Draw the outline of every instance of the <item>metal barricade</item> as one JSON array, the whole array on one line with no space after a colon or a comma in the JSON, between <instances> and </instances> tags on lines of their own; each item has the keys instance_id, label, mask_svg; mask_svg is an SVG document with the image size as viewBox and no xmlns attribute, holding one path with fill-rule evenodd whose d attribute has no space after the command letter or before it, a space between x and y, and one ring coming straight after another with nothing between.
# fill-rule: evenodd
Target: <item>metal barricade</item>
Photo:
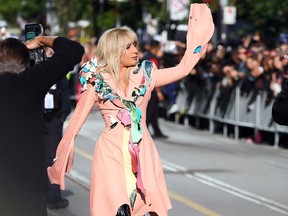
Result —
<instances>
[{"instance_id":1,"label":"metal barricade","mask_svg":"<svg viewBox=\"0 0 288 216\"><path fill-rule=\"evenodd\" d=\"M254 130L254 137L260 131L270 132L274 134L274 147L278 148L279 142L279 133L288 133L288 127L277 125L272 118L272 106L274 101L272 98L268 104L267 101L267 92L263 91L258 93L255 101L247 106L252 96L252 92L247 96L241 96L239 84L232 92L228 103L226 111L224 114L219 111L219 107L217 107L217 99L219 95L219 88L214 92L212 99L208 101L204 91L199 90L198 94L195 95L190 105L186 103L187 93L184 89L178 93L176 102L179 108L179 111L176 115L176 120L179 119L179 115L183 116L185 112L185 124L188 124L187 118L192 117L196 118L196 127L198 126L200 119L204 119L208 120L210 133L214 133L215 129L215 124L219 123L223 124L223 135L228 137L228 132L227 125L232 125L234 128L233 138L237 140L239 139L239 127L250 128Z\"/></svg>"}]
</instances>

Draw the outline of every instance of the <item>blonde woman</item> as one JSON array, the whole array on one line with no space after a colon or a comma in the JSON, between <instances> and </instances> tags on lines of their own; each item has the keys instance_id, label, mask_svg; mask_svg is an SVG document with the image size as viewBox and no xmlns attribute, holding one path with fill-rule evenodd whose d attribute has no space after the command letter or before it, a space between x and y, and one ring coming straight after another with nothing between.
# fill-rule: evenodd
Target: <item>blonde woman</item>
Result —
<instances>
[{"instance_id":1,"label":"blonde woman","mask_svg":"<svg viewBox=\"0 0 288 216\"><path fill-rule=\"evenodd\" d=\"M178 66L167 69L157 69L154 63L150 61L144 61L138 65L138 41L135 32L126 27L110 29L100 37L96 52L96 57L83 65L80 78L83 92L63 138L57 150L57 159L53 166L47 170L51 181L60 185L64 190L64 175L71 170L73 159L73 147L75 138L93 106L97 104L105 122L105 127L97 142L93 157L91 181L90 200L91 216L97 216L144 215L148 213L153 216L159 215L163 216L168 215L168 210L172 207L170 202L159 155L146 126L146 110L150 95L153 89L176 81L185 77L191 70L205 52L206 46L214 31L214 26L210 10L206 4L192 4L190 8L189 23L189 29L187 35L187 48L182 60Z\"/></svg>"}]
</instances>

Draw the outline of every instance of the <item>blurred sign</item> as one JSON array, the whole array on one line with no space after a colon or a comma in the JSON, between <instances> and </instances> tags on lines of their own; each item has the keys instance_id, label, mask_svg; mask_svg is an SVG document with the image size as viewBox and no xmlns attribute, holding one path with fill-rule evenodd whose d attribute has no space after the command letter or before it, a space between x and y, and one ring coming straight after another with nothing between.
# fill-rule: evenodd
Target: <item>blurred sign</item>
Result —
<instances>
[{"instance_id":1,"label":"blurred sign","mask_svg":"<svg viewBox=\"0 0 288 216\"><path fill-rule=\"evenodd\" d=\"M219 2L221 7L223 7L227 5L228 4L228 0L220 0L220 2Z\"/></svg>"},{"instance_id":2,"label":"blurred sign","mask_svg":"<svg viewBox=\"0 0 288 216\"><path fill-rule=\"evenodd\" d=\"M189 10L188 5L189 7L190 1L188 0L170 0L168 5L170 12L170 19L173 20L182 20L186 18L188 16Z\"/></svg>"},{"instance_id":3,"label":"blurred sign","mask_svg":"<svg viewBox=\"0 0 288 216\"><path fill-rule=\"evenodd\" d=\"M224 6L223 11L223 24L230 25L232 25L236 23L236 7L232 6Z\"/></svg>"},{"instance_id":4,"label":"blurred sign","mask_svg":"<svg viewBox=\"0 0 288 216\"><path fill-rule=\"evenodd\" d=\"M7 27L7 22L4 20L0 20L0 27Z\"/></svg>"},{"instance_id":5,"label":"blurred sign","mask_svg":"<svg viewBox=\"0 0 288 216\"><path fill-rule=\"evenodd\" d=\"M77 22L78 26L80 26L82 28L86 28L90 25L90 21L88 20L80 20Z\"/></svg>"}]
</instances>

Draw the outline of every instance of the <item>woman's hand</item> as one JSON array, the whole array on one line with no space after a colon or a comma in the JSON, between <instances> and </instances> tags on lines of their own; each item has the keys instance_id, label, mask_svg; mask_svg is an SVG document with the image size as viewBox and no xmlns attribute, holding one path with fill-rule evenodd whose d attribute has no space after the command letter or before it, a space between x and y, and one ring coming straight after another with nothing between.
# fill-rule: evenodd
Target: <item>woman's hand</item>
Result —
<instances>
[{"instance_id":1,"label":"woman's hand","mask_svg":"<svg viewBox=\"0 0 288 216\"><path fill-rule=\"evenodd\" d=\"M201 56L205 51L207 47L206 46L213 34L214 30L214 25L212 16L211 11L207 4L191 4L190 7L188 26L187 38L187 49L192 49L193 52L198 51L195 49L199 46L201 46L200 52Z\"/></svg>"}]
</instances>

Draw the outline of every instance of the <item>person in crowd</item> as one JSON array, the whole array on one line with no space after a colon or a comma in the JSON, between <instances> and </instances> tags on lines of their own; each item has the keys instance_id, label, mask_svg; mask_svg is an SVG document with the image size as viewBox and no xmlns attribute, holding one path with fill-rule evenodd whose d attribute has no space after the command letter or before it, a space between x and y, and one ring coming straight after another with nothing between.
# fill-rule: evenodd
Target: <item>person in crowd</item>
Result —
<instances>
[{"instance_id":1,"label":"person in crowd","mask_svg":"<svg viewBox=\"0 0 288 216\"><path fill-rule=\"evenodd\" d=\"M92 38L84 44L85 54L83 55L82 62L83 63L90 60L95 54L97 47L97 38L94 37Z\"/></svg>"},{"instance_id":2,"label":"person in crowd","mask_svg":"<svg viewBox=\"0 0 288 216\"><path fill-rule=\"evenodd\" d=\"M242 83L244 79L245 79L248 74L247 61L248 56L248 52L246 48L244 46L240 45L239 45L236 50L235 63L235 68L238 72L238 76L241 82Z\"/></svg>"},{"instance_id":3,"label":"person in crowd","mask_svg":"<svg viewBox=\"0 0 288 216\"><path fill-rule=\"evenodd\" d=\"M56 154L56 150L59 143L62 137L63 125L68 115L70 114L71 110L70 94L69 83L66 77L65 77L51 87L46 95L44 102L44 107L45 131L44 140L46 152L46 166L48 167L52 165ZM55 184L50 184L50 190L48 191L47 198L48 208L51 209L65 208L69 205L69 201L63 197L59 185ZM53 100L52 105L51 100Z\"/></svg>"},{"instance_id":4,"label":"person in crowd","mask_svg":"<svg viewBox=\"0 0 288 216\"><path fill-rule=\"evenodd\" d=\"M80 61L83 54L83 47L79 44L63 37L51 36L39 36L26 42L26 46L22 41L14 38L8 38L0 41L0 97L1 101L0 112L0 170L1 174L0 179L0 215L13 216L47 216L47 210L46 195L49 188L48 183L47 169L45 165L44 129L43 108L43 102L46 93L52 85L64 77L69 70ZM34 66L29 67L30 63L29 49L34 49L40 47L51 47L55 53L49 60L40 63Z\"/></svg>"},{"instance_id":5,"label":"person in crowd","mask_svg":"<svg viewBox=\"0 0 288 216\"><path fill-rule=\"evenodd\" d=\"M222 69L225 76L223 77L219 86L219 95L217 99L216 109L219 108L219 114L222 118L225 116L228 106L231 95L233 90L236 85L236 81L237 83L239 78L238 76L239 72L234 68L233 64L229 63L227 63Z\"/></svg>"},{"instance_id":6,"label":"person in crowd","mask_svg":"<svg viewBox=\"0 0 288 216\"><path fill-rule=\"evenodd\" d=\"M247 95L251 95L249 94L252 93L252 95L249 100L247 106L247 110L248 112L254 109L255 108L256 98L258 93L264 88L265 84L264 67L263 69L262 62L258 60L256 54L253 54L252 56L247 59L247 62L248 74L247 78L243 84L242 88L243 94L245 91ZM244 88L244 87L246 83L246 88Z\"/></svg>"},{"instance_id":7,"label":"person in crowd","mask_svg":"<svg viewBox=\"0 0 288 216\"><path fill-rule=\"evenodd\" d=\"M138 65L138 41L136 33L128 27L113 28L104 32L99 39L95 58L83 65L80 78L83 88L83 92L69 123L66 131L58 147L54 164L48 168L48 174L52 183L60 184L61 188L65 188L64 175L72 169L74 140L92 108L97 105L104 119L105 127L97 142L92 164L90 203L90 216L105 215L144 215L148 213L153 216L157 215L166 216L171 206L160 158L154 143L148 131L146 124L146 108L152 92L155 88L160 87L184 78L197 63L206 50L207 44L214 32L214 26L210 9L206 4L191 4L189 18L187 37L187 49L180 63L175 67L163 69L158 69L152 61L145 61Z\"/></svg>"},{"instance_id":8,"label":"person in crowd","mask_svg":"<svg viewBox=\"0 0 288 216\"><path fill-rule=\"evenodd\" d=\"M5 26L0 26L0 39L4 40L5 39L11 37L11 35L7 29L7 27Z\"/></svg>"},{"instance_id":9,"label":"person in crowd","mask_svg":"<svg viewBox=\"0 0 288 216\"><path fill-rule=\"evenodd\" d=\"M191 71L189 75L184 79L184 84L186 91L187 95L185 109L186 113L189 112L190 107L193 100L199 99L199 94L197 94L201 92L202 94L210 91L206 91L207 87L212 85L207 85L202 82L206 82L207 81L202 78L207 76L203 75L205 74L212 68L211 64L213 64L212 59L215 55L215 46L213 42L209 40L206 52L201 58L199 62L197 64ZM207 100L207 103L209 103L209 100ZM206 94L205 93L205 98L206 98Z\"/></svg>"},{"instance_id":10,"label":"person in crowd","mask_svg":"<svg viewBox=\"0 0 288 216\"><path fill-rule=\"evenodd\" d=\"M288 90L287 81L285 81L285 83L284 87L278 95L275 100L272 107L272 114L273 120L277 123L281 125L288 125L288 116L287 112L288 100Z\"/></svg>"},{"instance_id":11,"label":"person in crowd","mask_svg":"<svg viewBox=\"0 0 288 216\"><path fill-rule=\"evenodd\" d=\"M159 126L158 119L159 111L158 113L159 107L159 102L161 102L165 100L164 95L160 87L156 87L151 93L151 97L148 103L147 110L146 119L146 123L149 130L149 128L150 124L152 127L154 132L152 137L155 138L168 138L168 136L162 133L162 132ZM163 53L162 49L161 44L160 42L156 40L152 40L149 45L149 49L146 52L141 60L141 61L148 60L149 60L153 62L157 68L159 68L161 60Z\"/></svg>"},{"instance_id":12,"label":"person in crowd","mask_svg":"<svg viewBox=\"0 0 288 216\"><path fill-rule=\"evenodd\" d=\"M200 102L201 101L206 101L206 103L204 107L203 106L203 110L204 114L209 112L211 102L216 91L219 83L220 83L222 79L222 75L221 74L223 71L223 63L227 64L228 59L227 56L227 48L225 44L223 43L219 43L215 48L214 50L211 50L207 59L206 58L202 60L200 64L201 64L202 70L201 74L202 78L201 82L202 82L202 88L203 88L201 97L199 97ZM208 62L209 60L210 58L210 62Z\"/></svg>"},{"instance_id":13,"label":"person in crowd","mask_svg":"<svg viewBox=\"0 0 288 216\"><path fill-rule=\"evenodd\" d=\"M171 41L173 45L172 45L168 50L164 49L163 62L163 67L173 67L179 63L184 53L185 48L185 44L183 42L179 41ZM179 88L179 81L175 81L177 82L169 83L170 84L164 86L163 91L164 91L167 98L168 104L167 116L169 117L179 111L179 108L176 102L176 100L180 86ZM172 49L172 50L169 49L173 48ZM168 46L169 48L169 43Z\"/></svg>"},{"instance_id":14,"label":"person in crowd","mask_svg":"<svg viewBox=\"0 0 288 216\"><path fill-rule=\"evenodd\" d=\"M283 66L283 76L285 77L283 80L283 87L281 88L281 92L277 95L272 107L272 114L273 120L277 123L281 125L288 125L288 116L287 112L288 100L288 79L287 81L288 73L288 57L286 57L286 59L284 54L281 58L280 56Z\"/></svg>"}]
</instances>

